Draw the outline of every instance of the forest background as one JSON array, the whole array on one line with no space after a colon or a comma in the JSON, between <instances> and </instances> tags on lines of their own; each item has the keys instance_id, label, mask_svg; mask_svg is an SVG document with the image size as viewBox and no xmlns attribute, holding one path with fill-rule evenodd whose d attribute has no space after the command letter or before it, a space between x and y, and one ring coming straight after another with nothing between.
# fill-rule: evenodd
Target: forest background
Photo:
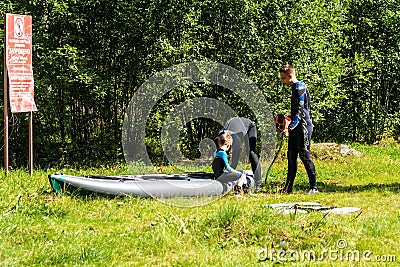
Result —
<instances>
[{"instance_id":1,"label":"forest background","mask_svg":"<svg viewBox=\"0 0 400 267\"><path fill-rule=\"evenodd\" d=\"M253 80L263 93L273 113L287 112L289 108L289 89L281 84L278 75L278 68L285 63L292 63L298 71L298 78L306 82L313 97L312 115L315 126L313 142L351 142L374 143L386 138L400 138L400 32L400 7L396 0L271 0L267 1L245 0L203 0L199 1L123 0L5 0L0 3L0 12L31 15L33 19L33 62L35 85L35 99L38 109L34 114L34 155L36 167L46 168L68 164L84 166L99 163L117 163L123 161L121 134L125 111L133 94L144 82L157 72L179 63L195 61L210 61L225 64L242 72ZM209 97L224 101L240 115L254 119L254 115L249 108L229 91L215 85L199 86L189 85L177 88L162 98L148 120L146 144L153 158L161 164L167 163L163 157L159 138L163 121L170 108L194 97ZM15 114L10 117L10 165L18 167L27 165L28 127L28 114ZM205 119L196 119L187 124L182 134L182 148L195 158L199 141L214 134L220 126ZM0 44L3 45L4 29L0 27ZM0 24L5 23L2 16Z\"/></svg>"}]
</instances>

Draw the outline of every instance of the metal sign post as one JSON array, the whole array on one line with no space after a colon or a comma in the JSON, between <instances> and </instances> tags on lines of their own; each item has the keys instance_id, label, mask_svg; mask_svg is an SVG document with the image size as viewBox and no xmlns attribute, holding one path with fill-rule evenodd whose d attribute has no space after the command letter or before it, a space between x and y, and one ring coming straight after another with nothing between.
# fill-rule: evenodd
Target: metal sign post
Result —
<instances>
[{"instance_id":1,"label":"metal sign post","mask_svg":"<svg viewBox=\"0 0 400 267\"><path fill-rule=\"evenodd\" d=\"M29 116L29 125L28 132L29 154L29 171L31 177L33 174L33 113L34 112L30 111Z\"/></svg>"},{"instance_id":2,"label":"metal sign post","mask_svg":"<svg viewBox=\"0 0 400 267\"><path fill-rule=\"evenodd\" d=\"M34 84L32 62L32 17L27 15L9 14L6 13L4 21L5 29L4 74L4 165L6 176L8 173L9 166L8 157L8 105L12 113L16 113L29 112L28 139L29 157L29 170L31 177L33 173L33 111L37 111L36 105L34 101Z\"/></svg>"},{"instance_id":3,"label":"metal sign post","mask_svg":"<svg viewBox=\"0 0 400 267\"><path fill-rule=\"evenodd\" d=\"M8 146L8 76L7 69L6 48L7 48L6 41L6 33L4 37L4 106L3 110L4 116L4 120L3 124L4 130L4 167L6 177L8 174L9 163L8 161L9 157L8 152L9 151ZM6 23L4 23L4 34L6 31L7 27ZM4 14L4 22L7 22L6 21L6 14Z\"/></svg>"}]
</instances>

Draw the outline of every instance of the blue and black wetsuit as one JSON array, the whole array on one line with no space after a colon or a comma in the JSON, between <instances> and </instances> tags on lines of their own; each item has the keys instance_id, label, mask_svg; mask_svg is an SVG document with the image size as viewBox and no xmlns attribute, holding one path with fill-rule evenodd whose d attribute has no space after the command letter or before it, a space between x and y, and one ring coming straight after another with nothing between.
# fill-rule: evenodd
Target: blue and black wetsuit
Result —
<instances>
[{"instance_id":1,"label":"blue and black wetsuit","mask_svg":"<svg viewBox=\"0 0 400 267\"><path fill-rule=\"evenodd\" d=\"M297 170L297 157L299 156L303 163L309 177L310 189L316 189L316 174L315 167L310 155L310 142L313 130L313 124L309 114L311 105L310 95L304 82L300 81L293 84L291 88L291 115L292 121L289 126L289 133L288 150L287 154L288 158L288 173L285 187L283 190L288 193L292 192L293 185Z\"/></svg>"}]
</instances>

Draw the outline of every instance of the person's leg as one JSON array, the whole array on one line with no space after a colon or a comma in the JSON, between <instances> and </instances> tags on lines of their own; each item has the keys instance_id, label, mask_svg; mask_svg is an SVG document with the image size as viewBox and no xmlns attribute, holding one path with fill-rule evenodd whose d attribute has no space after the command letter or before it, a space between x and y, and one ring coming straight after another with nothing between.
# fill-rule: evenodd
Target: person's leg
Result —
<instances>
[{"instance_id":1,"label":"person's leg","mask_svg":"<svg viewBox=\"0 0 400 267\"><path fill-rule=\"evenodd\" d=\"M301 159L304 165L309 179L310 189L316 189L316 173L315 166L311 158L310 153L309 151L302 151L300 152L299 153L300 159Z\"/></svg>"},{"instance_id":2,"label":"person's leg","mask_svg":"<svg viewBox=\"0 0 400 267\"><path fill-rule=\"evenodd\" d=\"M229 191L226 189L232 185L235 192L235 194L240 194L240 192L244 189L249 187L249 185L247 185L247 177L245 173L244 172L240 174L240 173L224 171L224 173L216 179L218 181L222 183L224 187L224 191ZM228 185L231 184L230 186Z\"/></svg>"},{"instance_id":3,"label":"person's leg","mask_svg":"<svg viewBox=\"0 0 400 267\"><path fill-rule=\"evenodd\" d=\"M236 173L232 172L224 171L216 180L220 182L223 186L225 194L226 193L227 193L232 190L232 189L236 191L237 182L240 176Z\"/></svg>"},{"instance_id":4,"label":"person's leg","mask_svg":"<svg viewBox=\"0 0 400 267\"><path fill-rule=\"evenodd\" d=\"M241 188L243 187L243 185L247 183L246 174L243 172L240 176L237 182L237 186Z\"/></svg>"},{"instance_id":5,"label":"person's leg","mask_svg":"<svg viewBox=\"0 0 400 267\"><path fill-rule=\"evenodd\" d=\"M281 192L286 193L291 193L293 188L294 181L296 176L298 166L297 159L298 154L296 141L296 129L292 130L294 131L289 132L288 151L287 150L288 168L287 177L285 186L281 191Z\"/></svg>"},{"instance_id":6,"label":"person's leg","mask_svg":"<svg viewBox=\"0 0 400 267\"><path fill-rule=\"evenodd\" d=\"M256 152L257 134L257 129L255 124L253 122L249 127L247 133L247 135L249 139L249 147L250 151Z\"/></svg>"},{"instance_id":7,"label":"person's leg","mask_svg":"<svg viewBox=\"0 0 400 267\"><path fill-rule=\"evenodd\" d=\"M253 173L253 175L255 182L255 191L260 191L262 188L262 173L261 166L259 163L259 159L256 153L257 133L257 129L255 124L251 123L248 129L247 134L248 139L249 143L248 151L249 155L249 159Z\"/></svg>"},{"instance_id":8,"label":"person's leg","mask_svg":"<svg viewBox=\"0 0 400 267\"><path fill-rule=\"evenodd\" d=\"M246 184L243 185L243 192L245 193L252 194L252 191L254 191L255 183L254 178L250 176L246 176Z\"/></svg>"},{"instance_id":9,"label":"person's leg","mask_svg":"<svg viewBox=\"0 0 400 267\"><path fill-rule=\"evenodd\" d=\"M250 161L253 173L253 175L255 183L255 191L257 192L261 190L262 188L262 176L261 165L257 156L253 151L250 151L249 159Z\"/></svg>"},{"instance_id":10,"label":"person's leg","mask_svg":"<svg viewBox=\"0 0 400 267\"><path fill-rule=\"evenodd\" d=\"M240 151L241 151L240 147L241 143L241 136L238 134L232 134L232 139L233 141L231 149L232 149L232 153L230 166L235 169L236 169L239 161Z\"/></svg>"},{"instance_id":11,"label":"person's leg","mask_svg":"<svg viewBox=\"0 0 400 267\"><path fill-rule=\"evenodd\" d=\"M298 154L297 151L292 150L288 150L287 153L288 163L288 167L287 178L285 186L283 190L281 191L284 193L291 193L293 189L294 182L296 175L298 166L297 159Z\"/></svg>"},{"instance_id":12,"label":"person's leg","mask_svg":"<svg viewBox=\"0 0 400 267\"><path fill-rule=\"evenodd\" d=\"M309 180L310 190L312 190L317 191L316 178L316 173L315 166L310 156L310 154L311 153L302 151L303 152L299 152L300 159L301 159L305 167Z\"/></svg>"},{"instance_id":13,"label":"person's leg","mask_svg":"<svg viewBox=\"0 0 400 267\"><path fill-rule=\"evenodd\" d=\"M216 180L220 182L225 186L227 184L232 182L236 182L240 177L240 175L236 173L225 171L224 171L222 175L217 178ZM236 186L236 183L235 184Z\"/></svg>"},{"instance_id":14,"label":"person's leg","mask_svg":"<svg viewBox=\"0 0 400 267\"><path fill-rule=\"evenodd\" d=\"M299 154L300 158L303 163L307 173L309 179L310 189L310 190L315 189L317 189L316 182L316 173L315 166L311 158L310 151L310 142L312 134L312 127L307 127L306 123L301 123L300 127L301 126L299 133L298 140L299 138Z\"/></svg>"}]
</instances>

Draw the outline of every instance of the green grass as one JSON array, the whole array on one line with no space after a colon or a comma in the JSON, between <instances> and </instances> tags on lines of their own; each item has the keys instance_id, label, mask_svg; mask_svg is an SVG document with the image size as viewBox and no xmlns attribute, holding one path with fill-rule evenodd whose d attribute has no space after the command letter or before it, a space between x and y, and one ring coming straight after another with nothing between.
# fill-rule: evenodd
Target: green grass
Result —
<instances>
[{"instance_id":1,"label":"green grass","mask_svg":"<svg viewBox=\"0 0 400 267\"><path fill-rule=\"evenodd\" d=\"M282 255L280 263L291 266L369 266L378 265L377 256L386 261L383 265L394 266L400 262L400 254L397 247L400 242L400 150L399 144L392 143L378 146L352 145L355 149L364 153L362 157L352 156L343 157L330 151L314 150L320 194L309 196L305 194L309 182L301 163L295 183L294 194L284 195L276 193L284 182L286 173L286 160L283 151L273 167L264 193L255 198L238 199L229 195L205 205L191 208L174 206L152 199L72 195L65 193L56 196L51 190L47 175L59 171L70 174L111 174L126 173L128 168L76 170L70 169L35 171L31 178L25 170L11 171L7 177L1 176L0 185L0 266L7 266L268 266L278 262L277 252L287 251L300 257L295 260ZM267 204L295 201L317 201L327 205L361 207L363 212L344 215L315 213L282 215L269 208ZM301 260L301 253L315 252L317 257L324 255L323 261ZM360 261L346 260L346 253L360 252ZM338 242L346 242L347 247L338 249ZM175 171L171 168L161 168L163 172ZM372 261L363 259L364 252ZM268 257L275 251L274 259Z\"/></svg>"}]
</instances>

